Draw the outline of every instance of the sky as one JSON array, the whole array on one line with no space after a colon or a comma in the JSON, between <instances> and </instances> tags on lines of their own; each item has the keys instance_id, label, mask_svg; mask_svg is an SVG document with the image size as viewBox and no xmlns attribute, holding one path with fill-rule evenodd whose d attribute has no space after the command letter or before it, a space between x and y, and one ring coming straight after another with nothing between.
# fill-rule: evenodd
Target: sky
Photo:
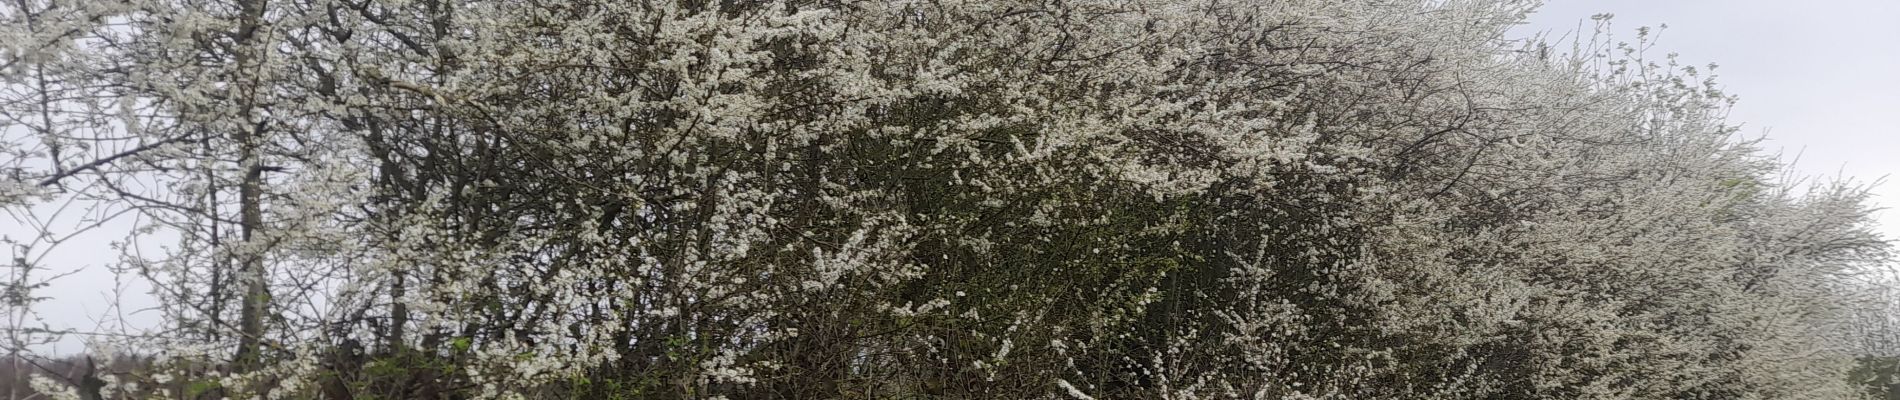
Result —
<instances>
[{"instance_id":1,"label":"sky","mask_svg":"<svg viewBox=\"0 0 1900 400\"><path fill-rule=\"evenodd\" d=\"M1553 37L1576 29L1590 30L1590 15L1613 13L1612 34L1631 39L1637 27L1666 25L1653 52L1678 54L1685 65L1720 64L1718 75L1729 93L1741 96L1730 116L1731 122L1741 122L1748 137L1766 136L1763 147L1794 163L1793 174L1825 180L1847 179L1864 183L1899 179L1900 153L1900 63L1900 0L1552 0L1512 35L1521 37L1548 31ZM107 306L116 298L127 304L151 304L134 278L118 280L103 267L116 258L107 245L131 226L122 222L77 239L47 259L49 265L83 269L77 274L56 280L44 293L52 298L36 308L52 327L112 331L155 322L158 315L137 312L137 305L118 310ZM1900 208L1900 182L1889 182L1874 188L1876 204ZM1900 210L1879 213L1880 229L1888 238L1900 238ZM43 352L68 354L84 349L78 341L67 341ZM18 235L17 227L0 227L0 234Z\"/></svg>"}]
</instances>

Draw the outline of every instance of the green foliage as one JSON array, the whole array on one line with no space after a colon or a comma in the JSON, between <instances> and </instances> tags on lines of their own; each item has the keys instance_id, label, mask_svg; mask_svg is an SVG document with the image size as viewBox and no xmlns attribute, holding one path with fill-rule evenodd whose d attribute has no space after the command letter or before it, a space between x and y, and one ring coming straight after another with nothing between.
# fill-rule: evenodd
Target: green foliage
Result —
<instances>
[{"instance_id":1,"label":"green foliage","mask_svg":"<svg viewBox=\"0 0 1900 400\"><path fill-rule=\"evenodd\" d=\"M1864 388L1865 391L1876 398L1889 400L1900 399L1900 380L1895 379L1900 376L1900 357L1859 357L1855 367L1848 376L1849 381Z\"/></svg>"}]
</instances>

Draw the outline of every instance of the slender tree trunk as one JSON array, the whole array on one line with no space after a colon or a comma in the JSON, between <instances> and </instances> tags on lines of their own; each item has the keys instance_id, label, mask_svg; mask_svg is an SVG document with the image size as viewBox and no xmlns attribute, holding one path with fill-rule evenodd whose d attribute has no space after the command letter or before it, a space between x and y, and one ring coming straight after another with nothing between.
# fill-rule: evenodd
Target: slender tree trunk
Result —
<instances>
[{"instance_id":1,"label":"slender tree trunk","mask_svg":"<svg viewBox=\"0 0 1900 400\"><path fill-rule=\"evenodd\" d=\"M387 350L400 355L406 348L405 326L408 322L409 316L408 308L403 299L406 295L406 273L400 270L396 270L391 285L391 293L392 305Z\"/></svg>"},{"instance_id":2,"label":"slender tree trunk","mask_svg":"<svg viewBox=\"0 0 1900 400\"><path fill-rule=\"evenodd\" d=\"M258 345L263 333L263 319L268 307L267 275L263 265L261 250L256 244L256 235L262 223L260 199L262 188L261 169L257 167L255 150L250 135L245 135L241 159L248 165L240 190L241 234L244 245L240 256L242 261L240 274L245 292L242 301L240 321L240 339L238 351L238 362L240 366L252 366L257 361Z\"/></svg>"},{"instance_id":3,"label":"slender tree trunk","mask_svg":"<svg viewBox=\"0 0 1900 400\"><path fill-rule=\"evenodd\" d=\"M266 125L252 121L260 84L257 78L262 48L255 43L261 25L266 4L265 0L243 0L240 5L242 13L237 38L237 62L239 74L250 75L236 81L244 85L237 88L240 98L240 115L246 122L235 138L239 145L239 162L244 173L240 188L239 202L242 245L240 275L245 291L241 304L239 347L237 353L237 366L243 369L255 367L259 360L259 345L264 332L263 324L270 300L267 288L267 273L262 262L263 256L257 237L262 227L261 200L264 170L258 150Z\"/></svg>"}]
</instances>

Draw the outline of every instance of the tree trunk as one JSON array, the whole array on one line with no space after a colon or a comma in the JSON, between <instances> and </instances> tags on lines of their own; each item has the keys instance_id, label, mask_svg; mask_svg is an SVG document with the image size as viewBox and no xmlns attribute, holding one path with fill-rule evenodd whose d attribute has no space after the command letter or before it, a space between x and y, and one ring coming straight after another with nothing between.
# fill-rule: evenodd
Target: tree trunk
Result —
<instances>
[{"instance_id":1,"label":"tree trunk","mask_svg":"<svg viewBox=\"0 0 1900 400\"><path fill-rule=\"evenodd\" d=\"M257 32L262 26L266 0L243 0L240 5L242 14L236 39L238 75L249 75L236 80L240 103L240 115L246 123L234 137L239 145L239 162L244 173L241 184L239 202L242 246L239 276L245 291L241 301L240 336L236 363L238 368L247 370L256 366L259 360L259 347L264 329L263 324L270 300L267 288L267 277L257 236L262 227L261 200L264 168L257 150L266 125L252 120L259 90L258 74L260 53L263 47L256 44Z\"/></svg>"}]
</instances>

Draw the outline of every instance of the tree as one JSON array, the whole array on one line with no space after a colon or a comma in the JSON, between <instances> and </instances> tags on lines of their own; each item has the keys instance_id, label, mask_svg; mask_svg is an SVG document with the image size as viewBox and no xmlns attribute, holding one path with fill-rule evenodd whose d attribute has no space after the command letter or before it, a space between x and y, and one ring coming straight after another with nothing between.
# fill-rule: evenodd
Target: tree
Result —
<instances>
[{"instance_id":1,"label":"tree","mask_svg":"<svg viewBox=\"0 0 1900 400\"><path fill-rule=\"evenodd\" d=\"M1886 259L1885 244L1868 230L1863 191L1844 186L1798 193L1771 179L1780 168L1722 119L1730 101L1703 72L1626 47L1585 44L1554 58L1545 44L1505 41L1501 33L1536 6L1522 1L670 1L139 1L82 8L83 30L59 39L87 61L74 68L132 112L97 129L129 149L80 162L37 152L53 169L14 168L24 181L133 207L181 237L178 254L132 258L161 289L179 334L158 343L171 396L291 397L990 398L1848 398L1861 393L1849 380L1847 277ZM145 193L117 185L132 177L163 183ZM79 140L38 129L47 144Z\"/></svg>"}]
</instances>

